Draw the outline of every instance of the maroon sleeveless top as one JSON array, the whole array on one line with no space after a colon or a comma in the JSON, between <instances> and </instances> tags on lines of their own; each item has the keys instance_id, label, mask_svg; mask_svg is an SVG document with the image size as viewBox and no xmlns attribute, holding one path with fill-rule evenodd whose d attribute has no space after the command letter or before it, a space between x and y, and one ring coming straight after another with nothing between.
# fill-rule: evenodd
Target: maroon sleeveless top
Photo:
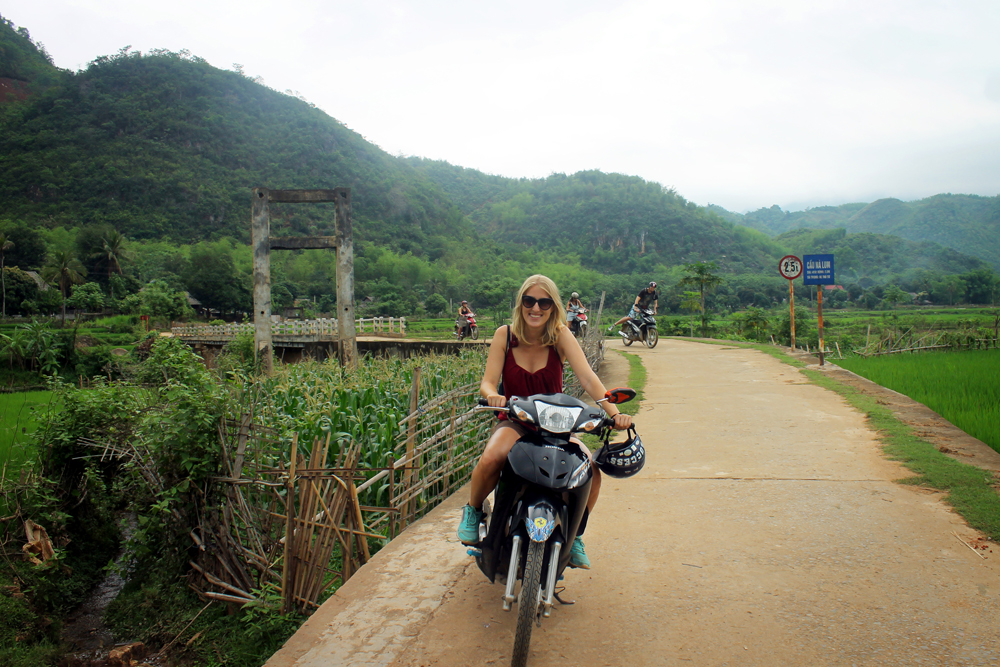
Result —
<instances>
[{"instance_id":1,"label":"maroon sleeveless top","mask_svg":"<svg viewBox=\"0 0 1000 667\"><path fill-rule=\"evenodd\" d=\"M502 375L503 394L508 400L513 396L524 397L540 393L561 393L563 388L563 364L554 346L550 346L546 365L537 371L530 372L518 365L511 350L518 345L518 339L510 333L510 346L506 352ZM506 414L500 413L500 419L506 419Z\"/></svg>"}]
</instances>

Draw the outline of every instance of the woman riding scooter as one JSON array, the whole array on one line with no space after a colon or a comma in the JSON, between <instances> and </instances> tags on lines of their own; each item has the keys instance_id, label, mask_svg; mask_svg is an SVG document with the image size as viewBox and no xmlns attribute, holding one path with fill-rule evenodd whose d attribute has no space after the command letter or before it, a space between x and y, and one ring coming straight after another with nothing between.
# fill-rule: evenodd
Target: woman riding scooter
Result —
<instances>
[{"instance_id":1,"label":"woman riding scooter","mask_svg":"<svg viewBox=\"0 0 1000 667\"><path fill-rule=\"evenodd\" d=\"M473 312L469 306L467 300L462 300L455 326L455 334L461 334L461 328L466 325L466 316Z\"/></svg>"},{"instance_id":2,"label":"woman riding scooter","mask_svg":"<svg viewBox=\"0 0 1000 667\"><path fill-rule=\"evenodd\" d=\"M520 289L512 316L512 324L498 328L492 340L480 391L491 407L504 407L511 396L527 396L540 393L560 393L563 385L563 363L568 361L586 393L596 400L605 399L606 389L591 368L579 344L566 325L566 318L557 287L551 279L541 275L533 275L526 280ZM472 475L469 504L465 506L458 532L459 540L467 545L479 542L479 525L483 515L483 502L496 485L509 452L527 427L511 422L502 413ZM572 545L570 566L589 569L590 563L579 534ZM620 430L629 428L632 424L631 416L620 413L614 404L605 404L604 408ZM592 511L598 498L601 482L600 472L594 467L594 477L587 505L588 514ZM573 438L583 451L589 453L579 440ZM503 394L498 388L502 377ZM585 528L586 517L579 533Z\"/></svg>"},{"instance_id":3,"label":"woman riding scooter","mask_svg":"<svg viewBox=\"0 0 1000 667\"><path fill-rule=\"evenodd\" d=\"M586 313L586 309L583 305L577 292L573 292L569 301L566 306L568 325L573 334L578 338L585 330L585 316L580 317L582 313Z\"/></svg>"}]
</instances>

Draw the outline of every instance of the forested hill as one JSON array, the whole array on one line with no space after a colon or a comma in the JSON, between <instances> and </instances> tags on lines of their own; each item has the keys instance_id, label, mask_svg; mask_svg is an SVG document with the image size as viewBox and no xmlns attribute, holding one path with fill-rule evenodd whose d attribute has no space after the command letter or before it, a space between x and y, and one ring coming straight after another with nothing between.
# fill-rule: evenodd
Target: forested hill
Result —
<instances>
[{"instance_id":1,"label":"forested hill","mask_svg":"<svg viewBox=\"0 0 1000 667\"><path fill-rule=\"evenodd\" d=\"M656 273L656 265L672 266L702 260L714 261L727 273L772 273L778 258L787 253L836 253L844 279L885 281L891 276L919 270L960 273L982 266L982 261L931 242L916 242L893 236L868 233L848 234L843 229L820 233L809 230L792 231L770 239L760 232L740 225L741 216L716 207L701 208L657 184L637 177L591 171L571 175L555 174L543 179L504 178L436 161L410 157L408 161L432 179L475 221L479 232L499 240L509 248L529 247L559 251L579 259L582 265L609 273Z\"/></svg>"},{"instance_id":2,"label":"forested hill","mask_svg":"<svg viewBox=\"0 0 1000 667\"><path fill-rule=\"evenodd\" d=\"M510 273L507 261L520 262L519 271L560 264L606 274L656 276L676 274L676 266L701 260L715 261L723 273L772 273L779 257L803 243L815 245L819 237L775 237L739 224L755 224L774 234L761 220L794 215L768 209L744 216L697 206L671 190L638 177L592 171L535 179L499 177L437 161L391 156L306 101L269 88L239 72L220 70L189 54L158 51L142 54L123 49L117 55L98 58L81 72L59 71L27 32L0 18L0 70L17 90L0 107L0 227L25 223L36 227L80 229L92 224L112 226L131 240L168 239L175 245L229 237L243 244L249 237L250 189L255 186L278 188L351 187L359 258L374 245L429 262L439 260L470 280ZM962 272L970 264L936 246L849 235L828 241L864 260L878 255L880 268L922 266L944 272ZM273 206L273 234L330 233L333 219L331 206ZM834 225L843 219L878 221L877 204L810 210L811 226ZM983 238L983 247L999 241Z\"/></svg>"},{"instance_id":3,"label":"forested hill","mask_svg":"<svg viewBox=\"0 0 1000 667\"><path fill-rule=\"evenodd\" d=\"M98 58L84 71L62 75L24 101L0 106L0 198L4 203L3 215L26 222L75 227L89 223L109 223L128 237L191 241L223 236L247 240L249 233L250 188L261 185L276 188L351 187L356 234L359 238L434 259L450 244L471 238L473 227L441 190L413 168L364 140L360 135L304 101L272 90L236 72L218 70L197 57L161 51L141 55L124 49L115 56ZM333 218L330 206L288 206L272 208L273 226L280 230L285 222L289 233L328 232ZM5 47L20 36L6 23L0 27Z\"/></svg>"},{"instance_id":4,"label":"forested hill","mask_svg":"<svg viewBox=\"0 0 1000 667\"><path fill-rule=\"evenodd\" d=\"M820 229L845 228L848 232L888 234L914 241L930 241L980 258L1000 269L1000 196L988 197L969 195L942 194L912 202L904 202L897 199L884 199L869 203L856 203L839 206L825 206L794 212L786 212L775 206L764 208L742 215L712 206L711 210L730 221L752 227L773 236L799 228Z\"/></svg>"},{"instance_id":5,"label":"forested hill","mask_svg":"<svg viewBox=\"0 0 1000 667\"><path fill-rule=\"evenodd\" d=\"M36 45L25 28L15 29L12 23L0 16L0 104L22 100L58 82L66 73L59 70L53 65L50 57L41 45Z\"/></svg>"},{"instance_id":6,"label":"forested hill","mask_svg":"<svg viewBox=\"0 0 1000 667\"><path fill-rule=\"evenodd\" d=\"M530 247L578 256L583 265L610 273L652 272L658 264L669 266L701 260L715 260L724 271L739 273L769 270L786 249L755 230L737 226L686 200L673 191L638 177L590 171L570 175L555 174L543 179L503 178L433 160L409 158L409 162L433 180L474 220L479 231L512 248Z\"/></svg>"}]
</instances>

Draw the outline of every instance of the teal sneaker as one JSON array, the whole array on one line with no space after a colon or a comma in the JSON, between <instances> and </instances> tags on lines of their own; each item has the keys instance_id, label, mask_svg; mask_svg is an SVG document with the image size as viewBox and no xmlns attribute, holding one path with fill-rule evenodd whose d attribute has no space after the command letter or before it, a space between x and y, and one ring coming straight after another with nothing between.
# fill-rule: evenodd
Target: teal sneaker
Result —
<instances>
[{"instance_id":1,"label":"teal sneaker","mask_svg":"<svg viewBox=\"0 0 1000 667\"><path fill-rule=\"evenodd\" d=\"M586 554L584 544L582 538L577 536L573 544L571 551L571 557L569 563L570 567L590 570L591 565L590 561Z\"/></svg>"},{"instance_id":2,"label":"teal sneaker","mask_svg":"<svg viewBox=\"0 0 1000 667\"><path fill-rule=\"evenodd\" d=\"M479 531L479 526L483 516L482 510L477 509L467 504L463 509L463 513L457 533L459 540L464 544L469 545L473 545L480 542Z\"/></svg>"}]
</instances>

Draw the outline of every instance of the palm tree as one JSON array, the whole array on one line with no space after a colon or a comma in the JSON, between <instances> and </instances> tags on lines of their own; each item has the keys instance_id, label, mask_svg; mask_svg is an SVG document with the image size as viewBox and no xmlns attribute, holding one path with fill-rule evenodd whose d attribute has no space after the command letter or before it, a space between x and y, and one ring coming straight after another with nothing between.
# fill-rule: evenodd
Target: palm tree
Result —
<instances>
[{"instance_id":1,"label":"palm tree","mask_svg":"<svg viewBox=\"0 0 1000 667\"><path fill-rule=\"evenodd\" d=\"M122 275L121 261L128 259L128 254L124 247L126 238L116 230L112 229L102 238L102 248L93 254L94 258L106 263L111 299L114 300L113 288L110 279L113 272Z\"/></svg>"},{"instance_id":2,"label":"palm tree","mask_svg":"<svg viewBox=\"0 0 1000 667\"><path fill-rule=\"evenodd\" d=\"M62 322L65 327L66 305L66 300L69 295L72 285L83 283L86 270L82 264L68 251L57 251L53 256L48 265L43 268L42 276L47 282L58 286L62 295Z\"/></svg>"},{"instance_id":3,"label":"palm tree","mask_svg":"<svg viewBox=\"0 0 1000 667\"><path fill-rule=\"evenodd\" d=\"M691 337L694 337L693 330L694 314L699 308L699 293L695 291L684 291L684 299L681 304L681 307L691 312L690 329L690 333Z\"/></svg>"},{"instance_id":4,"label":"palm tree","mask_svg":"<svg viewBox=\"0 0 1000 667\"><path fill-rule=\"evenodd\" d=\"M5 303L6 299L5 280L5 276L3 272L4 256L5 252L13 248L15 244L7 238L6 233L0 233L0 289L2 289L2 317L6 317Z\"/></svg>"},{"instance_id":5,"label":"palm tree","mask_svg":"<svg viewBox=\"0 0 1000 667\"><path fill-rule=\"evenodd\" d=\"M680 286L697 288L700 294L700 302L703 337L707 334L707 319L705 305L705 294L723 282L722 277L713 273L717 267L715 262L699 262L684 264L685 277L680 280Z\"/></svg>"}]
</instances>

